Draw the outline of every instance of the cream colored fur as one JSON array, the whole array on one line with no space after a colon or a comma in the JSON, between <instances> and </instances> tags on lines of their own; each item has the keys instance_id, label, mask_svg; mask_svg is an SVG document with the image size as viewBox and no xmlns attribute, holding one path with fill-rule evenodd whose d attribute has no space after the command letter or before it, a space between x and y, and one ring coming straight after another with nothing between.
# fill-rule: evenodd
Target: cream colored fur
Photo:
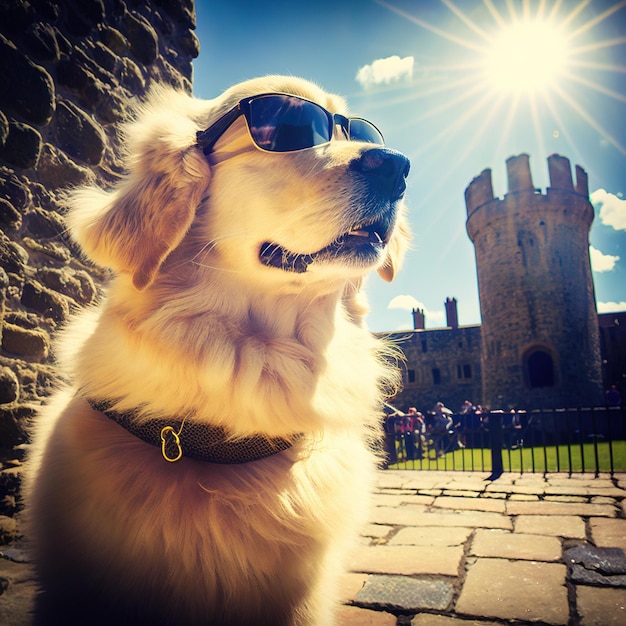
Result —
<instances>
[{"instance_id":1,"label":"cream colored fur","mask_svg":"<svg viewBox=\"0 0 626 626\"><path fill-rule=\"evenodd\" d=\"M269 155L258 150L242 134L242 118L219 141L210 164L195 144L195 136L245 95L274 91L305 95L332 111L345 113L345 102L298 78L266 77L238 85L213 101L202 101L168 89L157 90L127 129L128 174L113 191L87 188L74 191L67 223L88 257L116 271L104 302L80 315L58 339L58 360L74 382L54 397L36 424L27 497L29 530L44 590L37 617L40 624L196 624L322 626L333 623L338 581L346 551L364 517L377 460L371 444L379 432L381 395L396 382L387 347L374 339L361 323L365 308L358 291L365 272L375 268L389 281L399 266L408 234L402 208L387 253L369 268L338 261L298 274L261 266L257 254L261 241L276 241L304 254L322 248L354 225L353 206L368 199L349 174L348 164L371 145L343 141L293 154ZM158 448L144 443L86 404L86 398L115 400L119 411L141 408L138 420L190 414L195 421L225 426L235 439L256 433L285 437L301 435L289 450L259 461L237 465L218 465L186 458L172 464L165 462Z\"/></svg>"}]
</instances>

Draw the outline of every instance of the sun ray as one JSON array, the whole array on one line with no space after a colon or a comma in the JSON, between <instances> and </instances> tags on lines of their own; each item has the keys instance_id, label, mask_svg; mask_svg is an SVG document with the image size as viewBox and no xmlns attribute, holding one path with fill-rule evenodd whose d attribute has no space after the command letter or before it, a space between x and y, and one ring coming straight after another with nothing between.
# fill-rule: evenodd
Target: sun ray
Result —
<instances>
[{"instance_id":1,"label":"sun ray","mask_svg":"<svg viewBox=\"0 0 626 626\"><path fill-rule=\"evenodd\" d=\"M570 62L570 65L574 67L583 67L596 70L620 73L626 73L626 66L622 66L611 64L594 62L594 61L579 60Z\"/></svg>"},{"instance_id":2,"label":"sun ray","mask_svg":"<svg viewBox=\"0 0 626 626\"><path fill-rule=\"evenodd\" d=\"M464 23L481 37L485 40L490 40L491 36L489 35L482 29L473 21L468 17L450 0L439 0L451 11Z\"/></svg>"},{"instance_id":3,"label":"sun ray","mask_svg":"<svg viewBox=\"0 0 626 626\"><path fill-rule=\"evenodd\" d=\"M518 93L513 96L511 104L509 107L508 113L502 126L502 132L499 138L495 153L496 157L504 150L504 145L509 136L520 105L521 94ZM502 94L500 96L500 101L504 101L506 95Z\"/></svg>"},{"instance_id":4,"label":"sun ray","mask_svg":"<svg viewBox=\"0 0 626 626\"><path fill-rule=\"evenodd\" d=\"M537 105L537 97L535 94L531 94L530 99L530 111L539 151L540 154L547 154L544 139L544 135L542 131L540 117Z\"/></svg>"},{"instance_id":5,"label":"sun ray","mask_svg":"<svg viewBox=\"0 0 626 626\"><path fill-rule=\"evenodd\" d=\"M626 96L615 91L607 88L600 85L595 82L588 80L579 75L568 72L566 75L569 79L585 86L598 92L611 97L619 101L626 103Z\"/></svg>"},{"instance_id":6,"label":"sun ray","mask_svg":"<svg viewBox=\"0 0 626 626\"><path fill-rule=\"evenodd\" d=\"M577 37L581 34L585 32L604 20L626 5L626 0L621 0L621 1L612 6L607 9L602 13L591 19L571 34L570 37L573 39Z\"/></svg>"},{"instance_id":7,"label":"sun ray","mask_svg":"<svg viewBox=\"0 0 626 626\"><path fill-rule=\"evenodd\" d=\"M566 92L560 87L560 86L556 85L554 87L554 91L595 130L605 139L623 154L626 155L626 148L623 146L607 131L582 107Z\"/></svg>"},{"instance_id":8,"label":"sun ray","mask_svg":"<svg viewBox=\"0 0 626 626\"><path fill-rule=\"evenodd\" d=\"M438 35L443 38L453 42L466 48L471 50L482 51L484 47L450 33L431 25L408 13L382 0L375 0L376 3L392 11L410 21Z\"/></svg>"},{"instance_id":9,"label":"sun ray","mask_svg":"<svg viewBox=\"0 0 626 626\"><path fill-rule=\"evenodd\" d=\"M546 106L554 118L557 124L559 130L559 134L563 136L568 143L574 153L575 158L579 162L585 162L585 158L579 149L576 142L570 132L559 113L557 108L553 101L551 94L546 94L545 99Z\"/></svg>"},{"instance_id":10,"label":"sun ray","mask_svg":"<svg viewBox=\"0 0 626 626\"><path fill-rule=\"evenodd\" d=\"M555 20L558 13L562 3L562 0L556 0L553 5L549 14L547 18L549 22L550 21Z\"/></svg>"},{"instance_id":11,"label":"sun ray","mask_svg":"<svg viewBox=\"0 0 626 626\"><path fill-rule=\"evenodd\" d=\"M569 51L573 55L577 55L598 50L604 48L625 44L626 42L626 37L618 37L616 38L603 40L595 42L591 44L586 45L573 48Z\"/></svg>"},{"instance_id":12,"label":"sun ray","mask_svg":"<svg viewBox=\"0 0 626 626\"><path fill-rule=\"evenodd\" d=\"M584 8L590 4L591 0L582 0L564 19L562 22L562 26L566 26L574 20L584 9Z\"/></svg>"},{"instance_id":13,"label":"sun ray","mask_svg":"<svg viewBox=\"0 0 626 626\"><path fill-rule=\"evenodd\" d=\"M506 22L494 5L493 6L492 0L483 0L483 3L498 25L501 28L506 26Z\"/></svg>"}]
</instances>

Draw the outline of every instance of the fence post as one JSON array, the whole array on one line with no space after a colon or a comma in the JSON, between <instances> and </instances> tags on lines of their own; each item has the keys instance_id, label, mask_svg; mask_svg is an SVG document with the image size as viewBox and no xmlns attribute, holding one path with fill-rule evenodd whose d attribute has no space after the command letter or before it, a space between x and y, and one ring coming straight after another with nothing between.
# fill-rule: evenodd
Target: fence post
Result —
<instances>
[{"instance_id":1,"label":"fence post","mask_svg":"<svg viewBox=\"0 0 626 626\"><path fill-rule=\"evenodd\" d=\"M502 451L503 447L502 430L503 423L502 421L503 411L502 410L489 412L489 429L492 464L492 473L486 480L495 480L501 476L503 472L503 466Z\"/></svg>"}]
</instances>

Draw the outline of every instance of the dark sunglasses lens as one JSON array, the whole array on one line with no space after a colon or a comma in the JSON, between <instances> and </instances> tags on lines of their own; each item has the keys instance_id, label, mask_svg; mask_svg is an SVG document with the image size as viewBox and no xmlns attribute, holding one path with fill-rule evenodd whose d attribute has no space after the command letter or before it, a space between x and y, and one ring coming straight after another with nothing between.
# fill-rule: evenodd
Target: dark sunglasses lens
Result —
<instances>
[{"instance_id":1,"label":"dark sunglasses lens","mask_svg":"<svg viewBox=\"0 0 626 626\"><path fill-rule=\"evenodd\" d=\"M384 145L384 140L382 135L378 129L371 123L365 120L357 118L352 118L349 122L350 139L353 141L358 141Z\"/></svg>"},{"instance_id":2,"label":"dark sunglasses lens","mask_svg":"<svg viewBox=\"0 0 626 626\"><path fill-rule=\"evenodd\" d=\"M295 97L276 95L258 97L250 102L248 121L251 135L257 146L264 150L278 152L288 152L312 147L330 141L330 130L331 126L327 112L313 103Z\"/></svg>"}]
</instances>

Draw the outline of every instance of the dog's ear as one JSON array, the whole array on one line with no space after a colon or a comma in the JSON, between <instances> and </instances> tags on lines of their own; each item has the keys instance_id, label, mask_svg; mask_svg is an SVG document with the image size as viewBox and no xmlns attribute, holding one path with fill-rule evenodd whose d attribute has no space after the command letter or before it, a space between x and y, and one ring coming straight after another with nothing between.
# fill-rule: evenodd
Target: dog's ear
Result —
<instances>
[{"instance_id":1,"label":"dog's ear","mask_svg":"<svg viewBox=\"0 0 626 626\"><path fill-rule=\"evenodd\" d=\"M67 220L72 234L87 254L97 263L131 275L135 289L142 290L152 282L159 268L170 252L178 246L192 223L196 209L207 189L210 177L210 168L200 149L195 144L196 125L187 117L177 112L151 111L130 127L128 137L129 164L127 176L113 191L108 192L95 188L80 189L71 194L70 203L72 207Z\"/></svg>"},{"instance_id":2,"label":"dog's ear","mask_svg":"<svg viewBox=\"0 0 626 626\"><path fill-rule=\"evenodd\" d=\"M411 239L411 233L405 213L403 212L399 219L387 248L387 255L383 263L377 270L379 274L385 281L389 282L393 281L402 264L403 260Z\"/></svg>"}]
</instances>

